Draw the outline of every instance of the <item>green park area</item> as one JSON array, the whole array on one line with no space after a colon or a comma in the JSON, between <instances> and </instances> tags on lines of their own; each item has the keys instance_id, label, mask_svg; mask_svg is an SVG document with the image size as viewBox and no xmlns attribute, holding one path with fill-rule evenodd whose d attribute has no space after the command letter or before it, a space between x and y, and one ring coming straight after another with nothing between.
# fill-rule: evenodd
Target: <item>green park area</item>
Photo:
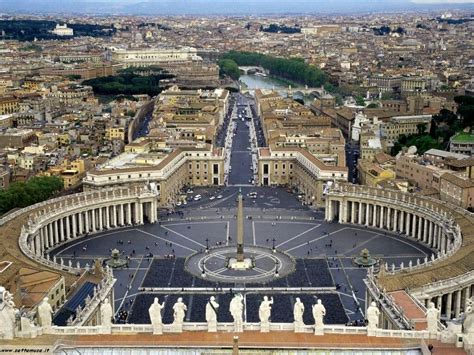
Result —
<instances>
[{"instance_id":1,"label":"green park area","mask_svg":"<svg viewBox=\"0 0 474 355\"><path fill-rule=\"evenodd\" d=\"M0 191L0 215L16 208L23 208L48 199L52 197L63 189L63 182L61 178L53 176L44 176L40 177L34 177L25 182L17 182L10 184L8 188Z\"/></svg>"}]
</instances>

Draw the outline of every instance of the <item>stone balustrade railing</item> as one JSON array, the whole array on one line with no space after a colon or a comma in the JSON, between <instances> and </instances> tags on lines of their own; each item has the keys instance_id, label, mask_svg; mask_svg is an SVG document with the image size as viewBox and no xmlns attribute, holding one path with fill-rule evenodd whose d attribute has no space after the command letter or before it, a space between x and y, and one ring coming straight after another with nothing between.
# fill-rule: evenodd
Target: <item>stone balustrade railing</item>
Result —
<instances>
[{"instance_id":1,"label":"stone balustrade railing","mask_svg":"<svg viewBox=\"0 0 474 355\"><path fill-rule=\"evenodd\" d=\"M364 280L367 287L370 290L384 310L389 314L391 319L395 321L400 329L411 329L412 327L410 320L406 317L402 309L396 305L392 298L384 292L382 292L376 284L373 276L369 272L365 280Z\"/></svg>"},{"instance_id":2,"label":"stone balustrade railing","mask_svg":"<svg viewBox=\"0 0 474 355\"><path fill-rule=\"evenodd\" d=\"M43 331L44 334L61 335L98 335L102 334L103 330L102 326L98 325L96 326L68 326L66 327L54 326ZM372 336L381 337L422 339L427 339L431 337L428 331L403 330L375 329ZM114 334L153 333L153 326L150 324L112 324L110 333ZM368 334L367 327L359 327L339 325L324 325L324 334L341 334L364 335ZM185 322L183 325L183 332L207 332L208 328L207 323L197 323ZM286 331L290 332L294 331L294 325L291 323L270 323L270 331ZM218 323L217 328L217 332L233 332L234 328L233 323ZM260 331L260 323L244 323L244 331ZM314 333L314 325L304 325L301 329L301 333ZM174 333L175 329L170 323L163 325L163 333Z\"/></svg>"},{"instance_id":3,"label":"stone balustrade railing","mask_svg":"<svg viewBox=\"0 0 474 355\"><path fill-rule=\"evenodd\" d=\"M117 279L114 279L112 269L106 267L106 274L104 278L98 286L98 287L94 289L94 294L90 301L86 302L84 308L77 310L75 319L72 321L71 326L82 326L100 306L101 302L103 302L105 298L107 298L111 291Z\"/></svg>"},{"instance_id":4,"label":"stone balustrade railing","mask_svg":"<svg viewBox=\"0 0 474 355\"><path fill-rule=\"evenodd\" d=\"M433 282L429 284L418 287L412 293L417 296L422 296L426 294L439 294L440 291L446 292L449 288L458 289L460 285L471 285L474 281L474 271L469 272L461 275L460 276Z\"/></svg>"}]
</instances>

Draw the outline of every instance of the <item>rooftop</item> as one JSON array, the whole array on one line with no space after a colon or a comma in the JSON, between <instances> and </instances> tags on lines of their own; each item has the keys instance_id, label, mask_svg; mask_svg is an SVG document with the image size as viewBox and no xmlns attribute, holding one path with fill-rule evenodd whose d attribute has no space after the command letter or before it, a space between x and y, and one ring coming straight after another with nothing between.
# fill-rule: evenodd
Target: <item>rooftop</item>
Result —
<instances>
[{"instance_id":1,"label":"rooftop","mask_svg":"<svg viewBox=\"0 0 474 355\"><path fill-rule=\"evenodd\" d=\"M452 143L453 142L460 143L474 143L474 134L462 132L460 132L451 138Z\"/></svg>"}]
</instances>

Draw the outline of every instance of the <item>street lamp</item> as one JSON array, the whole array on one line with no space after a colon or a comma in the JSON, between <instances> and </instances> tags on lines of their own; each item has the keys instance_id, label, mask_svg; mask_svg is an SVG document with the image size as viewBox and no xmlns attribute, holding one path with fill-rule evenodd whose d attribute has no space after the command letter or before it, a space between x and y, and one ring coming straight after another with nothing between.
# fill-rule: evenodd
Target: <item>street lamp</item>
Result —
<instances>
[{"instance_id":1,"label":"street lamp","mask_svg":"<svg viewBox=\"0 0 474 355\"><path fill-rule=\"evenodd\" d=\"M206 250L205 250L207 254L209 251L209 240L207 237L205 241L206 241Z\"/></svg>"},{"instance_id":2,"label":"street lamp","mask_svg":"<svg viewBox=\"0 0 474 355\"><path fill-rule=\"evenodd\" d=\"M275 243L276 239L274 237L272 240L272 252L275 253L276 251Z\"/></svg>"}]
</instances>

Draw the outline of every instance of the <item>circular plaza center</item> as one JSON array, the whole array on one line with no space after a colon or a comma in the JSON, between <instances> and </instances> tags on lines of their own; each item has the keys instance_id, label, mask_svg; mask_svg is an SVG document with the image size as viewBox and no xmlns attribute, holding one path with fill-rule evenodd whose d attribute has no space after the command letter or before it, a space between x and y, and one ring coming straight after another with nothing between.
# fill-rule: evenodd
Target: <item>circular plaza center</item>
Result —
<instances>
[{"instance_id":1,"label":"circular plaza center","mask_svg":"<svg viewBox=\"0 0 474 355\"><path fill-rule=\"evenodd\" d=\"M295 264L293 258L287 253L266 247L258 246L251 246L246 248L243 260L243 265L241 268L232 266L232 262L237 262L236 251L236 247L227 246L222 247L218 247L202 252L196 253L187 258L185 266L186 270L197 277L205 278L211 281L227 283L241 284L252 283L262 283L270 281L280 277L285 277L295 269Z\"/></svg>"}]
</instances>

